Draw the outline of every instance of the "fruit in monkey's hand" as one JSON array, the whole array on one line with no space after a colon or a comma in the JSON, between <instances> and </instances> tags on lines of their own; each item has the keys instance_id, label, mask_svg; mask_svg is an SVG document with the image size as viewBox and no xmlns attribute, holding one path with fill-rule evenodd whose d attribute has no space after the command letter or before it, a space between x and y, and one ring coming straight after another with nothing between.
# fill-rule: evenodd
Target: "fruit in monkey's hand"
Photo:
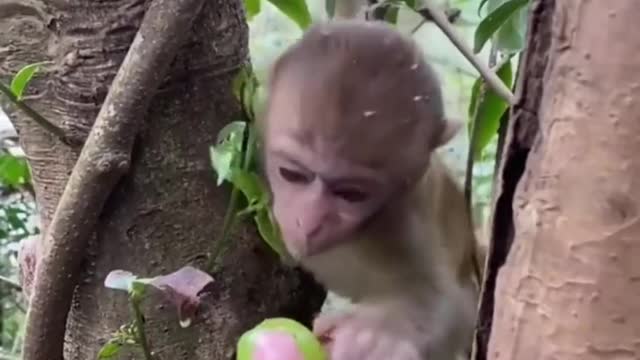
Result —
<instances>
[{"instance_id":1,"label":"fruit in monkey's hand","mask_svg":"<svg viewBox=\"0 0 640 360\"><path fill-rule=\"evenodd\" d=\"M240 338L237 345L237 360L328 360L326 352L321 343L309 329L294 320L285 318L274 318L265 320L252 329L244 333Z\"/></svg>"}]
</instances>

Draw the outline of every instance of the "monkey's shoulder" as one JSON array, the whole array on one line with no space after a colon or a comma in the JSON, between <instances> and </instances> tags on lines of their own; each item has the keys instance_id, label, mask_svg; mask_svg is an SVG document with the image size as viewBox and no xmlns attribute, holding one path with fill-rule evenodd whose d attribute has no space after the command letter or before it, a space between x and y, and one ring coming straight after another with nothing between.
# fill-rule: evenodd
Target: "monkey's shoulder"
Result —
<instances>
[{"instance_id":1,"label":"monkey's shoulder","mask_svg":"<svg viewBox=\"0 0 640 360\"><path fill-rule=\"evenodd\" d=\"M415 205L423 219L422 225L429 228L422 231L436 233L431 237L437 240L443 255L450 259L452 266L466 277L473 267L474 251L476 244L476 239L470 215L462 188L456 181L448 168L437 153L432 154L430 167L425 173L416 187L413 194Z\"/></svg>"}]
</instances>

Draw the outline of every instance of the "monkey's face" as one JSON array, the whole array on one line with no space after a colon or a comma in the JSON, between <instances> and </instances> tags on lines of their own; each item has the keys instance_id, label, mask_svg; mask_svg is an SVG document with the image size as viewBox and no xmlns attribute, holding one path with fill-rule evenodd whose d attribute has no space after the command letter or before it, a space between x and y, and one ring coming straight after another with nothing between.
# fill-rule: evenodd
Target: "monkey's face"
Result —
<instances>
[{"instance_id":1,"label":"monkey's face","mask_svg":"<svg viewBox=\"0 0 640 360\"><path fill-rule=\"evenodd\" d=\"M297 142L294 137L280 130L278 134L273 133L265 147L265 158L266 172L273 198L274 215L279 226L285 243L290 254L298 259L315 255L341 244L350 239L359 226L381 207L387 197L387 189L380 175L375 171L332 155L330 151L318 151L319 147Z\"/></svg>"}]
</instances>

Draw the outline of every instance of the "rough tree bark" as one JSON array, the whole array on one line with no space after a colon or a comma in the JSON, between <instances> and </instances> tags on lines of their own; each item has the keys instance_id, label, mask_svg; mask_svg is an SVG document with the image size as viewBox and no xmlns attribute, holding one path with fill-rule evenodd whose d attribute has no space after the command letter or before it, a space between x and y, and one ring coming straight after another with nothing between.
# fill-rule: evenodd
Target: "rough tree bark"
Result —
<instances>
[{"instance_id":1,"label":"rough tree bark","mask_svg":"<svg viewBox=\"0 0 640 360\"><path fill-rule=\"evenodd\" d=\"M538 111L543 92L543 79L548 59L548 52L551 36L551 24L553 8L553 1L533 0L530 6L527 46L520 62L516 87L516 104L512 107L506 124L501 123L501 131L505 131L500 158L497 164L496 182L490 222L490 238L485 271L485 277L481 296L475 343L474 360L483 360L487 359L487 347L491 332L494 312L496 279L498 272L505 262L514 239L513 201L516 188L524 172L528 156L538 130Z\"/></svg>"},{"instance_id":2,"label":"rough tree bark","mask_svg":"<svg viewBox=\"0 0 640 360\"><path fill-rule=\"evenodd\" d=\"M526 109L535 117L525 117L536 124L521 123L524 118L515 118L507 149L520 148L519 158L505 158L502 169L504 178L511 161L527 160L522 177L518 178L512 205L512 218L498 220L497 206L494 232L508 239L510 221L513 220L513 244L497 277L493 320L487 355L489 359L636 359L640 357L640 266L637 260L640 256L640 220L639 216L640 182L640 124L637 120L640 104L636 94L640 88L640 39L632 30L640 10L640 2L633 0L605 1L589 0L559 1L541 0L534 3L534 15L539 22L531 30L525 78L539 78L532 83L524 80L523 91L524 97L536 94L533 84L545 84L538 107ZM523 137L523 126L533 130ZM503 222L502 230L495 227L499 221ZM545 21L551 21L551 27L544 26Z\"/></svg>"},{"instance_id":3,"label":"rough tree bark","mask_svg":"<svg viewBox=\"0 0 640 360\"><path fill-rule=\"evenodd\" d=\"M247 30L240 0L208 1L190 32L189 40L172 66L172 74L154 97L143 128L135 143L131 171L118 185L107 201L95 231L67 323L65 359L91 359L110 334L129 319L126 295L103 288L103 279L112 269L125 269L146 277L171 272L187 264L202 265L220 227L227 199L223 188L216 188L208 157L208 147L214 142L218 130L238 112L238 105L231 92L231 80L247 57ZM74 136L86 137L112 80L131 42L146 8L145 1L125 0L98 3L87 0L62 0L43 2L24 0L5 0L0 6L0 77L5 80L20 67L32 62L50 60L50 64L31 86L29 103L44 116ZM180 329L174 312L160 299L154 299L146 308L148 335L159 359L221 359L232 357L235 340L240 332L266 316L283 315L305 320L321 305L323 292L300 271L284 269L257 237L252 227L236 231L234 249L228 253L213 296L197 322L188 329ZM43 229L48 225L80 150L65 145L19 113L13 119L32 168Z\"/></svg>"}]
</instances>

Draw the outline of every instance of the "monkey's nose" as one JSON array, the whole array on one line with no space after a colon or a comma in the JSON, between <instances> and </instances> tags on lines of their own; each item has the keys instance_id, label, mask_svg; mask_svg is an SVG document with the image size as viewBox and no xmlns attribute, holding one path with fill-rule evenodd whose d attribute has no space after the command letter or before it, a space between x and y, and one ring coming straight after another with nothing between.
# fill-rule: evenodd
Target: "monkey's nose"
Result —
<instances>
[{"instance_id":1,"label":"monkey's nose","mask_svg":"<svg viewBox=\"0 0 640 360\"><path fill-rule=\"evenodd\" d=\"M311 240L317 238L320 232L322 227L321 223L317 224L312 228L307 229L305 233L304 232L305 237L307 240Z\"/></svg>"},{"instance_id":2,"label":"monkey's nose","mask_svg":"<svg viewBox=\"0 0 640 360\"><path fill-rule=\"evenodd\" d=\"M322 226L322 221L310 222L312 221L303 222L300 218L296 218L296 225L301 233L301 234L305 240L309 240L315 238L321 230Z\"/></svg>"}]
</instances>

